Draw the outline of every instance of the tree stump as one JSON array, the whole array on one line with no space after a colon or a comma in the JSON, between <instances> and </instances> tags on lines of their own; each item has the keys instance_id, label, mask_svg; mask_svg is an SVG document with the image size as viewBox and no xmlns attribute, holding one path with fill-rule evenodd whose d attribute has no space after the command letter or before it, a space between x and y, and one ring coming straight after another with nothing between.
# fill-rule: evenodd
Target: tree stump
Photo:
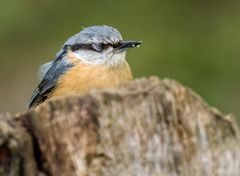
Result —
<instances>
[{"instance_id":1,"label":"tree stump","mask_svg":"<svg viewBox=\"0 0 240 176\"><path fill-rule=\"evenodd\" d=\"M160 80L154 76L135 80L115 89L94 90L84 95L77 95L50 100L35 108L17 115L4 114L0 116L0 175L43 176L111 176L157 176L161 175L165 176L188 175L203 176L208 175L213 176L240 175L240 147L239 128L236 123L233 115L225 115L207 104L196 94L190 89L185 87L173 80L166 79Z\"/></svg>"}]
</instances>

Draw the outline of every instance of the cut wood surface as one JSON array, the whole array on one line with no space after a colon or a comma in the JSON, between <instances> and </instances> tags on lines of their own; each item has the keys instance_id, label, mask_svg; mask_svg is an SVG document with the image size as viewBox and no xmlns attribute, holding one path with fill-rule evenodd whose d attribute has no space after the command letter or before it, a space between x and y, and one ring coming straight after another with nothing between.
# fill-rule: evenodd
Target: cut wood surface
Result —
<instances>
[{"instance_id":1,"label":"cut wood surface","mask_svg":"<svg viewBox=\"0 0 240 176\"><path fill-rule=\"evenodd\" d=\"M0 117L0 175L18 175L29 176L33 175L66 176L136 176L174 176L178 175L213 176L238 176L240 172L240 143L239 128L232 114L223 114L203 101L196 93L173 80L166 79L160 80L156 77L149 77L135 80L115 89L94 90L85 95L75 95L52 100L26 112L17 115L3 114Z\"/></svg>"}]
</instances>

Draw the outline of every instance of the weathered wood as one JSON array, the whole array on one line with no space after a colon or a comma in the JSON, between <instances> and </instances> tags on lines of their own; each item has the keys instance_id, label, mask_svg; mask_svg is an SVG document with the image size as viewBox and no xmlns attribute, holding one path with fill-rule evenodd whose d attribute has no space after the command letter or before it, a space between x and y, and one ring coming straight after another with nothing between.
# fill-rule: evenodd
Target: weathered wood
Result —
<instances>
[{"instance_id":1,"label":"weathered wood","mask_svg":"<svg viewBox=\"0 0 240 176\"><path fill-rule=\"evenodd\" d=\"M140 175L215 175L221 176L230 175L238 175L240 171L240 146L239 129L232 115L225 115L208 105L197 95L191 90L172 80L166 79L162 81L155 77L138 79L116 89L102 90L94 90L87 94L62 98L49 101L25 113L13 116L3 115L0 119L0 164L2 173L10 173L14 175L59 175L68 176L101 175L105 176Z\"/></svg>"},{"instance_id":2,"label":"weathered wood","mask_svg":"<svg viewBox=\"0 0 240 176\"><path fill-rule=\"evenodd\" d=\"M34 176L38 174L41 174L41 172L38 172L36 165L35 159L33 155L33 148L31 136L22 125L21 119L17 118L19 117L18 115L14 116L10 116L10 114L3 114L5 115L0 115L0 175L16 176L17 175Z\"/></svg>"}]
</instances>

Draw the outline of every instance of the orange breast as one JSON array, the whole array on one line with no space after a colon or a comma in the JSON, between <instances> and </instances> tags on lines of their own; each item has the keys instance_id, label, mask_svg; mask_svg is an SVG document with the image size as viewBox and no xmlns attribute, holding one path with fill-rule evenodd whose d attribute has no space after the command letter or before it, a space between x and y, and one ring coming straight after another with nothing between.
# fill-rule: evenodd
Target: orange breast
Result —
<instances>
[{"instance_id":1,"label":"orange breast","mask_svg":"<svg viewBox=\"0 0 240 176\"><path fill-rule=\"evenodd\" d=\"M49 98L59 96L67 95L75 93L84 93L94 88L109 88L118 86L132 79L132 74L129 66L127 62L125 62L116 67L105 66L97 65L93 65L85 64L81 62L75 62L75 66L65 73L59 80L56 88Z\"/></svg>"}]
</instances>

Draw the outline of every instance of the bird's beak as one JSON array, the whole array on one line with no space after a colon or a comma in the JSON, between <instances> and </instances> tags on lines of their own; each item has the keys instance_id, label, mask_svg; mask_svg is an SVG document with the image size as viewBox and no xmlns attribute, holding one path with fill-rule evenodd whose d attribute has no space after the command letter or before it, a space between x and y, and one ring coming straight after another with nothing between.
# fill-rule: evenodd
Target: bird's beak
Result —
<instances>
[{"instance_id":1,"label":"bird's beak","mask_svg":"<svg viewBox=\"0 0 240 176\"><path fill-rule=\"evenodd\" d=\"M117 52L122 52L130 48L132 48L139 47L142 42L143 41L121 41L119 44L119 45L116 49Z\"/></svg>"}]
</instances>

